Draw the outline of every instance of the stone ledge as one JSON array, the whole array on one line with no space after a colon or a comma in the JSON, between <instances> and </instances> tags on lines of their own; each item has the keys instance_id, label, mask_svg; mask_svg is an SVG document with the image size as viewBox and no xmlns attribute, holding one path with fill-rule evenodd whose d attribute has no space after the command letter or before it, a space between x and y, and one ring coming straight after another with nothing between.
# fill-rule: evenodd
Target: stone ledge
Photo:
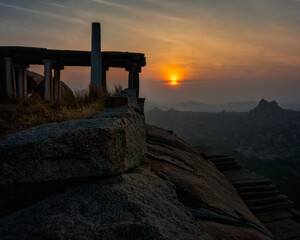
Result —
<instances>
[{"instance_id":1,"label":"stone ledge","mask_svg":"<svg viewBox=\"0 0 300 240\"><path fill-rule=\"evenodd\" d=\"M52 123L29 128L7 137L0 144L0 184L12 184L49 181L76 178L102 176L112 176L120 174L139 165L146 152L146 138L144 117L132 109L125 106L117 108L104 110L100 115L88 118L68 121L57 123Z\"/></svg>"}]
</instances>

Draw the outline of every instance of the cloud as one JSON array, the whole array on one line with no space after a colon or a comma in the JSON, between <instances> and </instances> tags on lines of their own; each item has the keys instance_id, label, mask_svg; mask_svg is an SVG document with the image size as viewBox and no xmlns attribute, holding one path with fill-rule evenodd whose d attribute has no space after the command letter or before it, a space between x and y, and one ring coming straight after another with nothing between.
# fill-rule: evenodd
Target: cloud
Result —
<instances>
[{"instance_id":1,"label":"cloud","mask_svg":"<svg viewBox=\"0 0 300 240\"><path fill-rule=\"evenodd\" d=\"M60 4L52 2L47 1L35 0L35 1L43 4L48 5L55 7L66 9L69 9L67 6Z\"/></svg>"},{"instance_id":2,"label":"cloud","mask_svg":"<svg viewBox=\"0 0 300 240\"><path fill-rule=\"evenodd\" d=\"M92 0L92 2L96 2L97 3L106 5L115 7L120 8L130 8L128 5L117 3L109 1L103 0Z\"/></svg>"},{"instance_id":3,"label":"cloud","mask_svg":"<svg viewBox=\"0 0 300 240\"><path fill-rule=\"evenodd\" d=\"M52 17L50 18L60 19L66 21L78 23L78 24L85 23L84 21L78 18L75 18L64 16L57 14L49 12L37 10L35 9L30 9L14 5L4 3L0 2L0 6L2 6L8 8L14 9L20 11L29 13L38 14L43 16Z\"/></svg>"}]
</instances>

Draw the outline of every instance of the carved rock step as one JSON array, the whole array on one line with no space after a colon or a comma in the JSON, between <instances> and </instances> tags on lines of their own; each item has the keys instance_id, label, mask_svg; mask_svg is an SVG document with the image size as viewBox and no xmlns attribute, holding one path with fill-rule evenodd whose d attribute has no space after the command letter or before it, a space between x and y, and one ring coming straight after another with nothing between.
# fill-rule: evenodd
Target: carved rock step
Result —
<instances>
[{"instance_id":1,"label":"carved rock step","mask_svg":"<svg viewBox=\"0 0 300 240\"><path fill-rule=\"evenodd\" d=\"M275 189L274 190L268 191L262 191L254 192L256 191L248 192L242 192L238 194L244 199L262 198L269 197L273 197L279 194L280 192L279 190Z\"/></svg>"},{"instance_id":2,"label":"carved rock step","mask_svg":"<svg viewBox=\"0 0 300 240\"><path fill-rule=\"evenodd\" d=\"M223 157L225 158L213 158L208 160L214 163L218 163L225 162L235 161L235 158L233 157L225 157L227 158Z\"/></svg>"},{"instance_id":3,"label":"carved rock step","mask_svg":"<svg viewBox=\"0 0 300 240\"><path fill-rule=\"evenodd\" d=\"M272 204L274 203L286 201L288 199L286 195L281 194L274 197L261 198L257 198L248 200L245 200L245 202L249 207L252 206L257 206L267 204Z\"/></svg>"},{"instance_id":4,"label":"carved rock step","mask_svg":"<svg viewBox=\"0 0 300 240\"><path fill-rule=\"evenodd\" d=\"M265 178L261 179L253 180L242 180L232 181L233 186L237 188L241 187L254 186L270 184L270 180Z\"/></svg>"},{"instance_id":5,"label":"carved rock step","mask_svg":"<svg viewBox=\"0 0 300 240\"><path fill-rule=\"evenodd\" d=\"M225 171L229 171L235 169L239 169L242 167L238 165L230 165L228 166L216 166L217 169L222 172Z\"/></svg>"},{"instance_id":6,"label":"carved rock step","mask_svg":"<svg viewBox=\"0 0 300 240\"><path fill-rule=\"evenodd\" d=\"M259 192L270 191L277 190L276 186L269 184L265 184L267 185L256 185L252 186L238 187L237 189L239 193L239 194L251 192Z\"/></svg>"},{"instance_id":7,"label":"carved rock step","mask_svg":"<svg viewBox=\"0 0 300 240\"><path fill-rule=\"evenodd\" d=\"M287 210L293 215L293 218L296 222L300 223L300 212L297 210L293 208Z\"/></svg>"},{"instance_id":8,"label":"carved rock step","mask_svg":"<svg viewBox=\"0 0 300 240\"><path fill-rule=\"evenodd\" d=\"M292 219L294 215L287 210L274 210L276 211L263 212L254 214L264 223L272 222L284 219Z\"/></svg>"},{"instance_id":9,"label":"carved rock step","mask_svg":"<svg viewBox=\"0 0 300 240\"><path fill-rule=\"evenodd\" d=\"M289 201L280 202L269 204L259 205L261 206L254 206L248 208L255 213L266 212L276 210L285 209L294 207L294 203L292 201L288 200Z\"/></svg>"},{"instance_id":10,"label":"carved rock step","mask_svg":"<svg viewBox=\"0 0 300 240\"><path fill-rule=\"evenodd\" d=\"M217 167L218 167L221 166L219 167L226 166L235 166L239 164L237 162L233 160L233 161L224 162L216 163L212 163Z\"/></svg>"},{"instance_id":11,"label":"carved rock step","mask_svg":"<svg viewBox=\"0 0 300 240\"><path fill-rule=\"evenodd\" d=\"M211 155L205 156L205 160L206 158L207 160L219 158L230 157L229 155L217 154L213 155Z\"/></svg>"},{"instance_id":12,"label":"carved rock step","mask_svg":"<svg viewBox=\"0 0 300 240\"><path fill-rule=\"evenodd\" d=\"M258 175L252 172L247 171L247 169L242 168L242 169L238 171L234 170L235 171L226 172L226 176L230 181L234 181L239 180L239 181L244 180L254 180L261 179L265 178L265 177Z\"/></svg>"}]
</instances>

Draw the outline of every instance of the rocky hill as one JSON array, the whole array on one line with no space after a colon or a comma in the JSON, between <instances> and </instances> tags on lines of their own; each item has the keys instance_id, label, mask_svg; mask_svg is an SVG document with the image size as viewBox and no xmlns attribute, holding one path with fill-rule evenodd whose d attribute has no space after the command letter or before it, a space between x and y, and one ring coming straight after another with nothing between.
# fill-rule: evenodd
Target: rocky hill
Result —
<instances>
[{"instance_id":1,"label":"rocky hill","mask_svg":"<svg viewBox=\"0 0 300 240\"><path fill-rule=\"evenodd\" d=\"M213 113L187 112L182 112L172 109L168 111L162 111L157 108L146 113L147 121L152 124L165 128L169 128L174 130L181 137L193 144L227 145L248 156L256 157L262 159L288 158L300 161L299 157L300 155L300 112L281 109L275 101L271 102L262 99L257 107L250 111L242 113L228 112Z\"/></svg>"},{"instance_id":2,"label":"rocky hill","mask_svg":"<svg viewBox=\"0 0 300 240\"><path fill-rule=\"evenodd\" d=\"M105 110L98 116L89 118L49 124L29 128L7 137L0 142L0 186L2 194L0 196L0 239L141 239L258 239L272 239L272 235L253 214L239 196L236 190L220 172L196 150L188 144L168 131L145 124L144 117L140 110L125 106Z\"/></svg>"},{"instance_id":3,"label":"rocky hill","mask_svg":"<svg viewBox=\"0 0 300 240\"><path fill-rule=\"evenodd\" d=\"M252 111L242 113L230 112L209 113L183 112L174 110L164 111L155 109L146 113L147 122L167 129L172 129L176 134L195 146L209 147L213 147L215 152L226 153L235 156L242 165L256 172L267 176L286 194L295 202L298 208L300 207L300 198L298 193L298 187L300 179L300 112L282 109L275 101L269 102L263 99Z\"/></svg>"}]
</instances>

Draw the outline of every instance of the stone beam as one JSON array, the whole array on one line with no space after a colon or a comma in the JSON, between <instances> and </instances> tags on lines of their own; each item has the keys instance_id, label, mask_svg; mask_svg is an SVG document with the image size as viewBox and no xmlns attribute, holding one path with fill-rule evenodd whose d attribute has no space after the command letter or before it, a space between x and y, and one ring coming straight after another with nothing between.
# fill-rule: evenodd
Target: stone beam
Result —
<instances>
[{"instance_id":1,"label":"stone beam","mask_svg":"<svg viewBox=\"0 0 300 240\"><path fill-rule=\"evenodd\" d=\"M103 87L102 76L102 68L101 49L101 27L100 23L94 23L96 22L92 23L92 40L91 59L91 80L90 84L93 86Z\"/></svg>"},{"instance_id":2,"label":"stone beam","mask_svg":"<svg viewBox=\"0 0 300 240\"><path fill-rule=\"evenodd\" d=\"M44 60L44 71L45 85L44 100L47 101L52 101L53 99L53 87L52 70L52 61L50 60Z\"/></svg>"}]
</instances>

